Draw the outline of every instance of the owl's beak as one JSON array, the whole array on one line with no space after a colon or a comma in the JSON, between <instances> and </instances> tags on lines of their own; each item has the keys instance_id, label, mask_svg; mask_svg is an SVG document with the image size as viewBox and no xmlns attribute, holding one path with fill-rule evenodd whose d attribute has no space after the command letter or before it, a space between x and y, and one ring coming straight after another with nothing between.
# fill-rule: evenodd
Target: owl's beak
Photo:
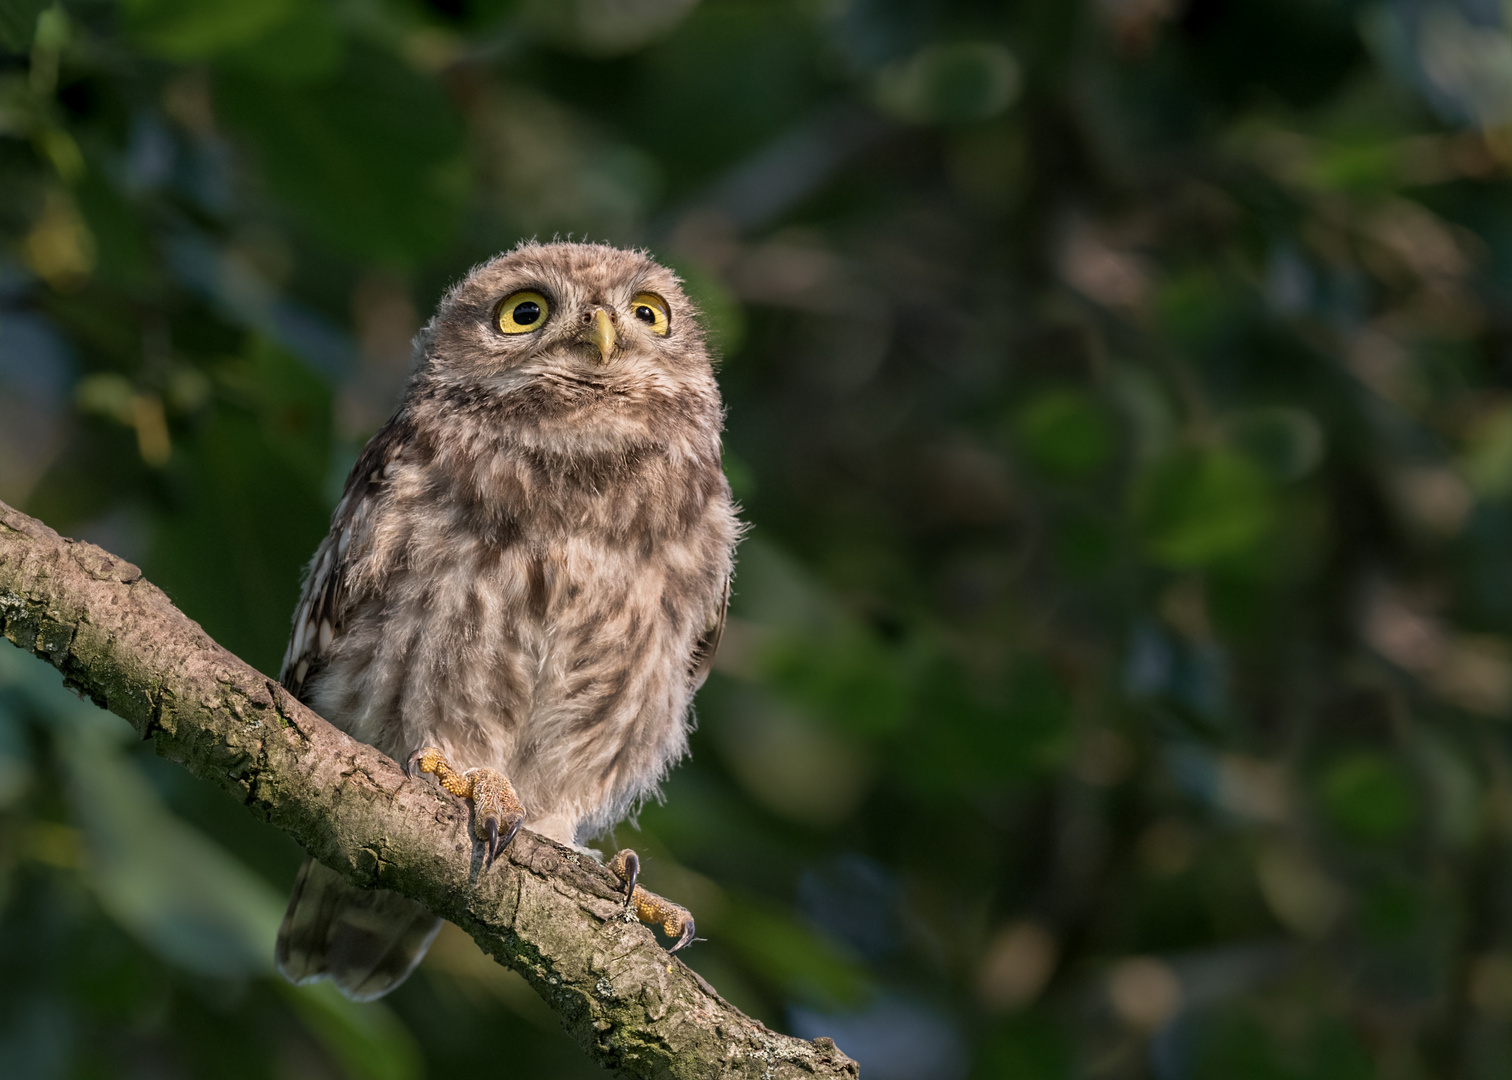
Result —
<instances>
[{"instance_id":1,"label":"owl's beak","mask_svg":"<svg viewBox=\"0 0 1512 1080\"><path fill-rule=\"evenodd\" d=\"M617 335L609 315L601 307L595 311L588 339L598 348L602 363L607 364L617 342Z\"/></svg>"}]
</instances>

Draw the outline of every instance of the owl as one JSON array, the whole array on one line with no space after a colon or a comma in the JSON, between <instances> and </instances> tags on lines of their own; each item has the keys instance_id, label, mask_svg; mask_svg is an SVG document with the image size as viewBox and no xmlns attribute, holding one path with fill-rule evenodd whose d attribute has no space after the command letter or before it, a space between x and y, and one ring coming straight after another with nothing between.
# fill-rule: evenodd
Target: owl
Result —
<instances>
[{"instance_id":1,"label":"owl","mask_svg":"<svg viewBox=\"0 0 1512 1080\"><path fill-rule=\"evenodd\" d=\"M706 675L723 626L740 524L721 465L723 409L696 312L673 274L642 253L582 243L525 244L475 268L442 298L435 316L417 337L415 366L400 407L362 452L309 569L281 672L284 686L332 723L470 802L474 834L490 864L522 825L565 845L581 845L631 812L687 751L691 700ZM330 977L350 999L371 1000L398 985L422 958L441 920L393 891L356 889L320 863L305 859L276 943L279 969L295 983ZM610 862L626 887L627 905L684 943L693 935L692 915L637 885L638 859L626 850Z\"/></svg>"}]
</instances>

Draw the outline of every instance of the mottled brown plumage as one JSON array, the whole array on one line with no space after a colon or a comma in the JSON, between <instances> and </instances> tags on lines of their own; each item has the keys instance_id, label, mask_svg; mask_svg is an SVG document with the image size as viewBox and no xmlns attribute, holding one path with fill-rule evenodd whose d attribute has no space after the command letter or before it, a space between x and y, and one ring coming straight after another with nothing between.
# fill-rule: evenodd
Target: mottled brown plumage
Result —
<instances>
[{"instance_id":1,"label":"mottled brown plumage","mask_svg":"<svg viewBox=\"0 0 1512 1080\"><path fill-rule=\"evenodd\" d=\"M695 313L674 276L642 254L596 245L531 243L480 266L449 292L417 340L417 366L398 412L364 449L312 564L283 666L283 683L330 721L402 762L427 746L464 768L497 770L514 783L528 827L565 844L578 844L613 825L650 793L687 747L690 700L705 675L722 626L739 527L721 466L722 406ZM279 967L295 981L331 976L350 997L373 997L398 984L423 953L437 923L420 908L392 894L354 890L319 865L305 865L280 936Z\"/></svg>"}]
</instances>

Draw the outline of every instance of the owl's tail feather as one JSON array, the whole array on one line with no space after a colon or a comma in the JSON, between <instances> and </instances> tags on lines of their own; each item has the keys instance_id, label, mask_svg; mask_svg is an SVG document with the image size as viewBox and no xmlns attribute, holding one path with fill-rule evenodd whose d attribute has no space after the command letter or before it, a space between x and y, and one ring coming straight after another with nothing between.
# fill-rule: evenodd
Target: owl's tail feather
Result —
<instances>
[{"instance_id":1,"label":"owl's tail feather","mask_svg":"<svg viewBox=\"0 0 1512 1080\"><path fill-rule=\"evenodd\" d=\"M277 939L276 960L281 974L298 985L330 977L344 996L355 1001L368 1001L384 995L401 983L421 960L443 922L420 905L390 890L357 888L317 861L307 857L301 868Z\"/></svg>"}]
</instances>

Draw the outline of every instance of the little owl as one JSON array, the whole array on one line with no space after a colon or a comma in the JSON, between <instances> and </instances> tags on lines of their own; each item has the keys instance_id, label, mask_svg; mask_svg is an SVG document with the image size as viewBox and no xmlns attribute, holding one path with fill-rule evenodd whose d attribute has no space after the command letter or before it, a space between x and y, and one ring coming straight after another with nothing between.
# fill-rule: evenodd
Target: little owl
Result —
<instances>
[{"instance_id":1,"label":"little owl","mask_svg":"<svg viewBox=\"0 0 1512 1080\"><path fill-rule=\"evenodd\" d=\"M490 864L523 825L565 845L577 845L612 826L647 797L687 747L690 700L705 677L723 625L739 525L721 464L722 407L696 314L674 275L641 253L580 243L527 244L476 268L447 294L416 342L416 366L399 409L361 453L309 571L282 669L282 684L331 722L473 803L473 829ZM421 959L441 922L421 906L387 890L360 890L308 857L300 871L276 945L279 970L296 983L329 977L353 1000L377 997L400 983ZM638 859L626 850L611 861L636 912L685 944L694 933L691 915L636 885Z\"/></svg>"}]
</instances>

